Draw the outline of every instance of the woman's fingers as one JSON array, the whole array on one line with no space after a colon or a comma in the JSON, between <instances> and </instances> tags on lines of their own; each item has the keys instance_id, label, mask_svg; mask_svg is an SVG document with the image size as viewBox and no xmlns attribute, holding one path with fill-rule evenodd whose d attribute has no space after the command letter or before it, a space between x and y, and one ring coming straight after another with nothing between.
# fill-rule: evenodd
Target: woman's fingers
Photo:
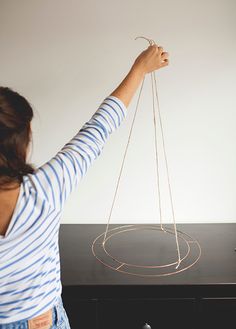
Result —
<instances>
[{"instance_id":1,"label":"woman's fingers","mask_svg":"<svg viewBox=\"0 0 236 329\"><path fill-rule=\"evenodd\" d=\"M165 58L161 64L161 68L162 67L169 65L169 60L167 57L166 60Z\"/></svg>"},{"instance_id":2,"label":"woman's fingers","mask_svg":"<svg viewBox=\"0 0 236 329\"><path fill-rule=\"evenodd\" d=\"M161 57L163 60L168 58L169 57L169 53L167 52L163 52L161 55Z\"/></svg>"},{"instance_id":3,"label":"woman's fingers","mask_svg":"<svg viewBox=\"0 0 236 329\"><path fill-rule=\"evenodd\" d=\"M169 53L167 52L162 52L161 57L162 60L161 67L167 66L169 64L169 60L168 56L169 58Z\"/></svg>"}]
</instances>

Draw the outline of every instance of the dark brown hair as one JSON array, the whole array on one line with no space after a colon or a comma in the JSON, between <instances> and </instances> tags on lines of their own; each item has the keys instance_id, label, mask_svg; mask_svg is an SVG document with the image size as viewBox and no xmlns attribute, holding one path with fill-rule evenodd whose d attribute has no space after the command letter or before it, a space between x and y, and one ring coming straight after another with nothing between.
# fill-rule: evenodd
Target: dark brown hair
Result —
<instances>
[{"instance_id":1,"label":"dark brown hair","mask_svg":"<svg viewBox=\"0 0 236 329\"><path fill-rule=\"evenodd\" d=\"M35 169L32 164L26 164L27 148L31 138L31 130L30 123L33 117L33 111L31 106L27 100L22 96L8 87L0 87L0 189L3 190L10 189L5 187L14 183L21 183L23 180L23 176L28 173L33 173Z\"/></svg>"}]
</instances>

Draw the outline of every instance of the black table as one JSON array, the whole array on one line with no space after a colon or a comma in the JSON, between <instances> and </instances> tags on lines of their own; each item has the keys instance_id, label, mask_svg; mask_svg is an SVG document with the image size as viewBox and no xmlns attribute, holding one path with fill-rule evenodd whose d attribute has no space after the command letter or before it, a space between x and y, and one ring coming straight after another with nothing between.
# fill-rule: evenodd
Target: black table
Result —
<instances>
[{"instance_id":1,"label":"black table","mask_svg":"<svg viewBox=\"0 0 236 329\"><path fill-rule=\"evenodd\" d=\"M62 224L60 228L59 242L60 246L63 291L62 296L72 329L82 328L105 329L127 328L140 329L147 323L153 329L168 328L236 328L236 224L179 224L176 228L189 234L198 240L202 249L201 259L191 268L178 274L166 277L143 277L133 276L117 272L101 264L93 255L91 249L92 243L96 237L105 231L106 224ZM141 249L137 251L137 235L133 234L120 236L120 245L113 241L113 251L128 261L137 258L144 248L145 240L151 245L153 237L150 232L144 230L139 239ZM120 225L110 225L109 229L114 228ZM166 255L166 250L162 253Z\"/></svg>"}]
</instances>

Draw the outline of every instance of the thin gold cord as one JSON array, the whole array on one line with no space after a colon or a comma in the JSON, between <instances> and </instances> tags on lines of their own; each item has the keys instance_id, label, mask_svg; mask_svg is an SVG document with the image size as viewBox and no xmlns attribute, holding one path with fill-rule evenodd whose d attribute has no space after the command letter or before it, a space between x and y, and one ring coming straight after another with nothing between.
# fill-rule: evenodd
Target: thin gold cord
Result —
<instances>
[{"instance_id":1,"label":"thin gold cord","mask_svg":"<svg viewBox=\"0 0 236 329\"><path fill-rule=\"evenodd\" d=\"M155 144L155 149L156 163L157 181L157 187L158 199L159 207L160 221L160 225L162 230L165 231L163 227L162 220L162 211L161 202L160 185L160 181L159 168L159 164L157 148L157 141L156 126L156 122L155 107L154 90L153 76L151 74L152 90L153 110L153 120L154 126Z\"/></svg>"},{"instance_id":2,"label":"thin gold cord","mask_svg":"<svg viewBox=\"0 0 236 329\"><path fill-rule=\"evenodd\" d=\"M145 78L144 76L140 90L137 103L135 112L131 127L131 129L129 135L128 140L125 151L124 157L122 163L122 164L119 175L115 192L113 199L113 200L109 216L108 222L106 228L105 234L104 236L103 245L105 242L107 233L110 221L113 209L116 197L119 185L121 176L123 169L125 160L127 153L127 152L129 145L130 140L133 128L136 117L138 107L144 83Z\"/></svg>"},{"instance_id":3,"label":"thin gold cord","mask_svg":"<svg viewBox=\"0 0 236 329\"><path fill-rule=\"evenodd\" d=\"M163 128L161 115L160 110L158 95L157 90L157 86L155 72L153 72L152 75L153 79L154 77L155 86L156 98L158 106L157 109L158 109L158 113L161 131L162 139L163 150L164 152L165 164L167 175L168 185L170 201L171 201L171 207L173 220L175 235L177 249L178 257L178 263L176 267L177 269L179 266L181 261L179 244L177 230L176 225L175 214L174 210L172 193L170 181L169 168L167 159L165 143L164 138Z\"/></svg>"}]
</instances>

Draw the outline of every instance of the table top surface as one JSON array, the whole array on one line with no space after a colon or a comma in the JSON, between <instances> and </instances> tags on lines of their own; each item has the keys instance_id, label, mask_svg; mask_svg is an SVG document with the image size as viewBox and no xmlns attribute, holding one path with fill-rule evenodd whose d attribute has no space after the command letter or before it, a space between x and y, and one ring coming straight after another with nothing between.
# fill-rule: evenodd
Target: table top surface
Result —
<instances>
[{"instance_id":1,"label":"table top surface","mask_svg":"<svg viewBox=\"0 0 236 329\"><path fill-rule=\"evenodd\" d=\"M91 247L95 239L100 235L94 246L96 253L102 260L111 265L111 258L105 254L101 244L106 228L106 224L61 224L59 235L59 246L60 250L62 282L64 286L113 285L111 286L128 285L225 285L236 285L236 224L177 224L178 232L184 232L194 238L184 239L178 233L181 257L185 256L188 251L188 245L185 240L189 241L189 245L194 247L182 262L179 268L187 266L196 260L198 255L197 244L190 242L197 240L201 248L201 256L198 262L188 269L174 275L157 277L146 277L131 275L114 270L100 263L93 254ZM117 259L124 263L147 266L158 265L175 262L177 258L176 242L174 234L169 234L143 225L138 224L135 229L130 229L127 225L127 230L119 234L115 234L106 241L106 251L115 258L114 268L118 267ZM169 267L159 270L155 269L140 271L140 267L136 268L124 265L119 268L128 271L135 269L140 274L157 274L169 272ZM109 230L114 228L113 233L118 232L117 228L125 224L114 224L109 226ZM167 225L167 230L171 227Z\"/></svg>"}]
</instances>

